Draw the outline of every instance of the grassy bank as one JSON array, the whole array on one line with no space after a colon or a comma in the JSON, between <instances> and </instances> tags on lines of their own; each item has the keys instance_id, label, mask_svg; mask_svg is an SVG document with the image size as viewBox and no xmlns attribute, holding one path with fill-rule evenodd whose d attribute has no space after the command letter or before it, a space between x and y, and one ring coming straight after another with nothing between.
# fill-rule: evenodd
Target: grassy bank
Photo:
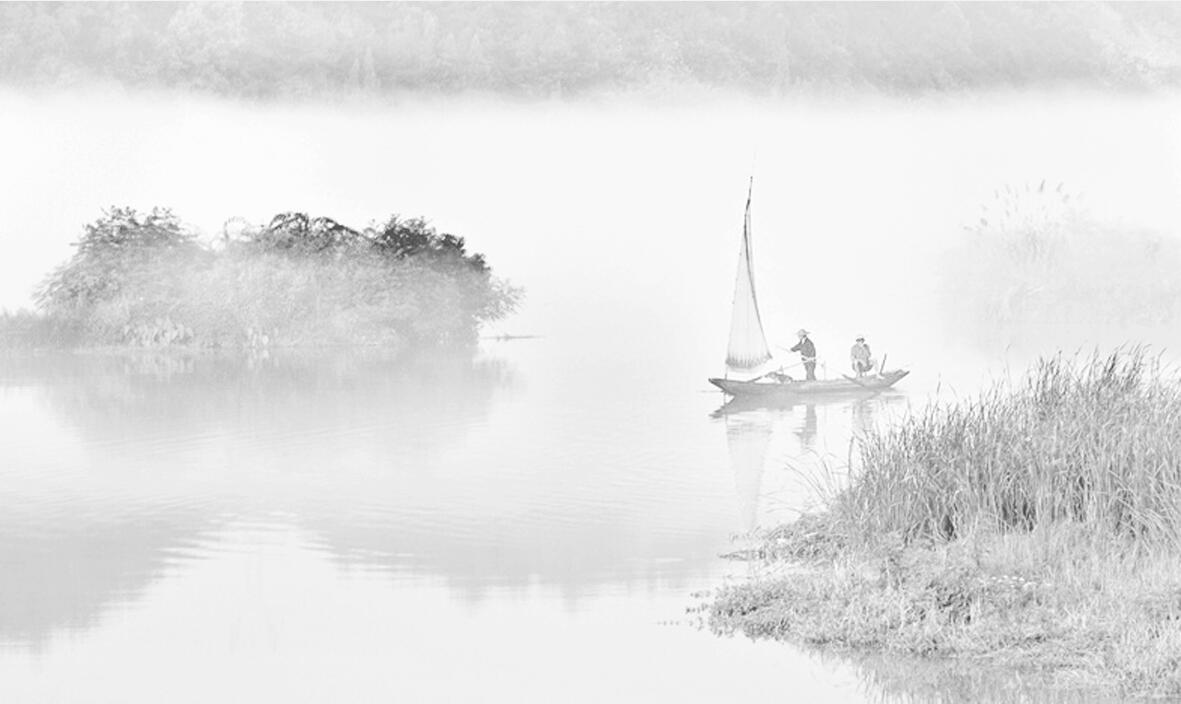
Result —
<instances>
[{"instance_id":1,"label":"grassy bank","mask_svg":"<svg viewBox=\"0 0 1181 704\"><path fill-rule=\"evenodd\" d=\"M973 400L932 408L861 442L848 487L831 501L827 511L768 533L759 551L770 562L766 575L720 592L709 608L713 629L846 649L967 658L1048 671L1073 684L1084 682L1130 695L1181 696L1181 383L1140 350L1129 350L1083 361L1058 358L1042 361L1020 384L1002 384Z\"/></svg>"},{"instance_id":2,"label":"grassy bank","mask_svg":"<svg viewBox=\"0 0 1181 704\"><path fill-rule=\"evenodd\" d=\"M378 345L389 348L473 344L480 325L503 317L515 307L520 292L493 275L482 255L468 253L463 238L437 232L422 219L393 218L357 231L328 218L296 213L279 213L264 227L242 227L211 244L203 244L167 209L142 214L128 208L114 208L86 227L72 258L47 277L37 296L38 311L0 316L0 347L102 346L247 348L306 345Z\"/></svg>"}]
</instances>

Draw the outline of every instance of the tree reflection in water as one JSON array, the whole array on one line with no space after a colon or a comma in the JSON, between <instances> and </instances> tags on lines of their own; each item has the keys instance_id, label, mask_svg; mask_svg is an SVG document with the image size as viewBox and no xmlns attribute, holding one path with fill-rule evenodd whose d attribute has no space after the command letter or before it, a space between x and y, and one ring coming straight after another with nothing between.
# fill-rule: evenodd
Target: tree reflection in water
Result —
<instances>
[{"instance_id":1,"label":"tree reflection in water","mask_svg":"<svg viewBox=\"0 0 1181 704\"><path fill-rule=\"evenodd\" d=\"M316 504L316 492L336 483L353 508L366 493L360 478L369 471L349 453L363 453L390 468L439 454L486 415L495 390L513 384L512 372L501 363L461 354L423 359L393 359L375 350L338 354L266 353L246 356L170 353L13 355L0 358L0 393L32 395L71 440L70 447L53 448L44 459L21 461L21 433L42 433L35 418L0 441L0 504L6 507L0 523L0 641L40 649L56 631L90 629L108 607L133 601L177 564L207 556L226 525L283 511L292 516L301 503ZM311 524L327 510L302 514Z\"/></svg>"}]
</instances>

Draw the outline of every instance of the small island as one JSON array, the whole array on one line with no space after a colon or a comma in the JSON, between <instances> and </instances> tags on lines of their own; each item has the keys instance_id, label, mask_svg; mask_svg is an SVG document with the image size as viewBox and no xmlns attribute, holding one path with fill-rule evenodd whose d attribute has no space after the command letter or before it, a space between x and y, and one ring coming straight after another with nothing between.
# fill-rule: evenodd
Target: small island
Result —
<instances>
[{"instance_id":1,"label":"small island","mask_svg":"<svg viewBox=\"0 0 1181 704\"><path fill-rule=\"evenodd\" d=\"M971 400L936 405L861 439L847 485L822 511L766 533L746 557L766 562L762 575L718 592L706 608L712 630L787 640L849 652L948 657L1048 673L1063 681L1106 689L1120 696L1181 697L1181 382L1143 349L1122 349L1105 356L1043 359L1019 384L1002 383Z\"/></svg>"},{"instance_id":2,"label":"small island","mask_svg":"<svg viewBox=\"0 0 1181 704\"><path fill-rule=\"evenodd\" d=\"M4 313L0 319L0 346L9 348L120 347L252 348L339 345L380 346L397 351L411 347L466 346L476 342L480 325L504 317L516 307L522 292L493 274L483 255L468 253L464 238L438 232L423 219L394 216L358 231L329 218L294 212L276 214L266 226L227 226L222 237L204 244L170 210L157 208L143 214L129 207L112 207L86 227L72 258L47 277L36 293L37 312Z\"/></svg>"}]
</instances>

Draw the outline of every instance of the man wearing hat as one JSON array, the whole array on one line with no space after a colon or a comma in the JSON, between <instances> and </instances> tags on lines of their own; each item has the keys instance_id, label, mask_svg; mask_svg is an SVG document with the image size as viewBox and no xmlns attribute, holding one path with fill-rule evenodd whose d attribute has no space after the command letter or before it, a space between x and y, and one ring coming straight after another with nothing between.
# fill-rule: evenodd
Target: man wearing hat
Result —
<instances>
[{"instance_id":1,"label":"man wearing hat","mask_svg":"<svg viewBox=\"0 0 1181 704\"><path fill-rule=\"evenodd\" d=\"M853 369L858 377L862 376L867 372L871 371L873 367L873 363L870 349L863 336L858 336L850 351L850 357Z\"/></svg>"},{"instance_id":2,"label":"man wearing hat","mask_svg":"<svg viewBox=\"0 0 1181 704\"><path fill-rule=\"evenodd\" d=\"M790 351L800 353L802 362L806 373L806 380L815 380L816 351L813 342L808 338L809 332L803 328L798 331L799 342L794 346L790 348Z\"/></svg>"}]
</instances>

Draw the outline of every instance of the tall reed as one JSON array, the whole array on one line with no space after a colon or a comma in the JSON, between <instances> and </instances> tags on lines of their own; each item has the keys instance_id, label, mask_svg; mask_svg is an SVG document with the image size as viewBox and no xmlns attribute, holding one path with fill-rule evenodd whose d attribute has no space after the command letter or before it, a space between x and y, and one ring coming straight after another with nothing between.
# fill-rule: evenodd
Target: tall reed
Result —
<instances>
[{"instance_id":1,"label":"tall reed","mask_svg":"<svg viewBox=\"0 0 1181 704\"><path fill-rule=\"evenodd\" d=\"M1018 384L1000 383L974 400L932 407L889 430L863 439L849 488L836 499L831 518L846 532L864 536L898 532L905 538L957 538L981 528L1005 532L1030 531L1066 524L1098 539L1129 539L1142 546L1164 541L1175 547L1181 532L1181 384L1140 347L1080 359L1060 356L1044 359Z\"/></svg>"}]
</instances>

